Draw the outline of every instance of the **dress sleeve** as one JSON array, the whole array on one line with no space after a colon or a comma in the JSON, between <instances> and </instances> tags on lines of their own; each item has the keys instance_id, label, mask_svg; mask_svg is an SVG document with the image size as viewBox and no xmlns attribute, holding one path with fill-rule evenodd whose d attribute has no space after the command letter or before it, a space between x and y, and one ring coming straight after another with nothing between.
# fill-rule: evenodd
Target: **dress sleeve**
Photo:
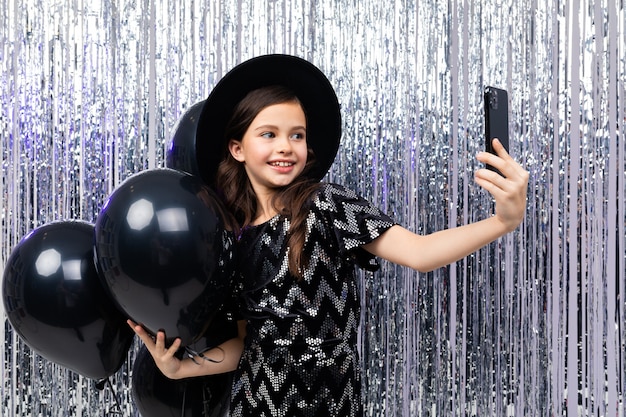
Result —
<instances>
[{"instance_id":1,"label":"dress sleeve","mask_svg":"<svg viewBox=\"0 0 626 417\"><path fill-rule=\"evenodd\" d=\"M353 191L337 184L325 184L321 190L317 202L318 208L328 214L332 222L332 226L339 245L340 251L354 260L356 264L363 268L373 270L378 269L378 265L373 256L360 247L371 242L377 238L396 223L392 218Z\"/></svg>"}]
</instances>

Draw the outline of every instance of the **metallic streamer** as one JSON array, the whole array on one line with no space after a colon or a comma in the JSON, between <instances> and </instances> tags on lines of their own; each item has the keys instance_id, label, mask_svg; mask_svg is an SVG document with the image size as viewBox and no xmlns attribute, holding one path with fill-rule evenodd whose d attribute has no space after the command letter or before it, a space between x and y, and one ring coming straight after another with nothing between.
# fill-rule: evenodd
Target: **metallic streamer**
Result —
<instances>
[{"instance_id":1,"label":"metallic streamer","mask_svg":"<svg viewBox=\"0 0 626 417\"><path fill-rule=\"evenodd\" d=\"M392 1L304 0L176 2L172 0L85 2L10 0L0 3L0 152L2 156L0 269L21 237L34 228L52 220L76 218L93 222L108 194L131 173L163 165L166 146L178 116L205 96L226 71L247 58L264 53L285 52L308 58L328 74L340 97L344 118L344 141L328 179L351 186L415 232L426 233L491 216L494 204L471 179L478 165L473 156L483 148L482 87L490 83L510 91L511 154L530 170L527 217L518 230L450 267L422 275L383 262L381 272L360 275L363 304L361 347L367 416L624 415L626 339L626 205L626 7L620 0L517 1L509 0ZM135 347L109 386L99 391L92 382L40 357L22 342L5 319L0 331L2 347L0 395L3 416L138 415L130 390Z\"/></svg>"}]
</instances>

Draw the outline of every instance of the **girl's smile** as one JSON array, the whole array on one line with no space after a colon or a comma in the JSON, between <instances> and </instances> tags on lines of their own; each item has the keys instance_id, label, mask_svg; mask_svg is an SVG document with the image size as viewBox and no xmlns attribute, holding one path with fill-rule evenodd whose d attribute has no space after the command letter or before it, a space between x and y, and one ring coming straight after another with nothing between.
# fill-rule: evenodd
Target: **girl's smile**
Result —
<instances>
[{"instance_id":1,"label":"girl's smile","mask_svg":"<svg viewBox=\"0 0 626 417\"><path fill-rule=\"evenodd\" d=\"M307 160L306 119L301 106L296 102L287 102L268 106L260 111L250 125L240 141L232 139L229 143L229 149L233 157L238 161L243 163L251 183L258 196L265 195L271 195L276 188L288 185L303 171Z\"/></svg>"}]
</instances>

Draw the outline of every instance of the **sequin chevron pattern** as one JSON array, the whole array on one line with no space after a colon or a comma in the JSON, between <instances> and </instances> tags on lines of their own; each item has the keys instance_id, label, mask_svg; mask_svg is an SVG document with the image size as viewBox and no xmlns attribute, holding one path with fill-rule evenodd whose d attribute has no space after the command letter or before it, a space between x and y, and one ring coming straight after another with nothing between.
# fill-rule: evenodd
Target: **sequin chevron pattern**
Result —
<instances>
[{"instance_id":1,"label":"sequin chevron pattern","mask_svg":"<svg viewBox=\"0 0 626 417\"><path fill-rule=\"evenodd\" d=\"M242 314L248 321L246 345L233 388L232 416L298 417L328 416L350 417L362 415L360 368L357 350L357 335L360 313L360 305L355 276L355 265L375 269L372 257L358 247L370 242L395 223L392 219L348 189L336 185L324 184L314 200L307 222L306 254L312 254L302 280L296 280L288 271L286 235L290 224L286 217L278 215L266 223L245 229L240 242L242 284L241 288Z\"/></svg>"}]
</instances>

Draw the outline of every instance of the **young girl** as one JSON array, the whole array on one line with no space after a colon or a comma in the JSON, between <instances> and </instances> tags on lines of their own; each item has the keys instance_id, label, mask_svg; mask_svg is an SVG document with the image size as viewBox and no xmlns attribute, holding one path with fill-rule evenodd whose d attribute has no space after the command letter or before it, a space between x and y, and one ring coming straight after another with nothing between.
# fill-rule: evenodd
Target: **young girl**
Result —
<instances>
[{"instance_id":1,"label":"young girl","mask_svg":"<svg viewBox=\"0 0 626 417\"><path fill-rule=\"evenodd\" d=\"M281 55L270 55L253 59L236 67L221 80L207 99L198 127L197 156L204 180L217 190L238 224L238 294L240 305L239 335L203 355L211 360L179 359L174 355L180 347L180 339L165 347L165 335L160 331L154 340L140 325L128 322L145 344L163 374L174 379L234 371L230 412L232 416L274 417L279 416L362 416L360 369L357 348L359 309L355 278L355 266L375 269L374 256L421 271L430 271L460 259L516 228L524 217L528 173L510 157L498 141L493 142L498 156L481 152L477 157L480 162L496 167L504 176L487 169L477 170L474 180L496 200L496 215L479 222L423 236L417 235L400 226L370 203L342 186L320 182L335 158L341 132L339 105L332 86L318 69L303 59Z\"/></svg>"}]
</instances>

